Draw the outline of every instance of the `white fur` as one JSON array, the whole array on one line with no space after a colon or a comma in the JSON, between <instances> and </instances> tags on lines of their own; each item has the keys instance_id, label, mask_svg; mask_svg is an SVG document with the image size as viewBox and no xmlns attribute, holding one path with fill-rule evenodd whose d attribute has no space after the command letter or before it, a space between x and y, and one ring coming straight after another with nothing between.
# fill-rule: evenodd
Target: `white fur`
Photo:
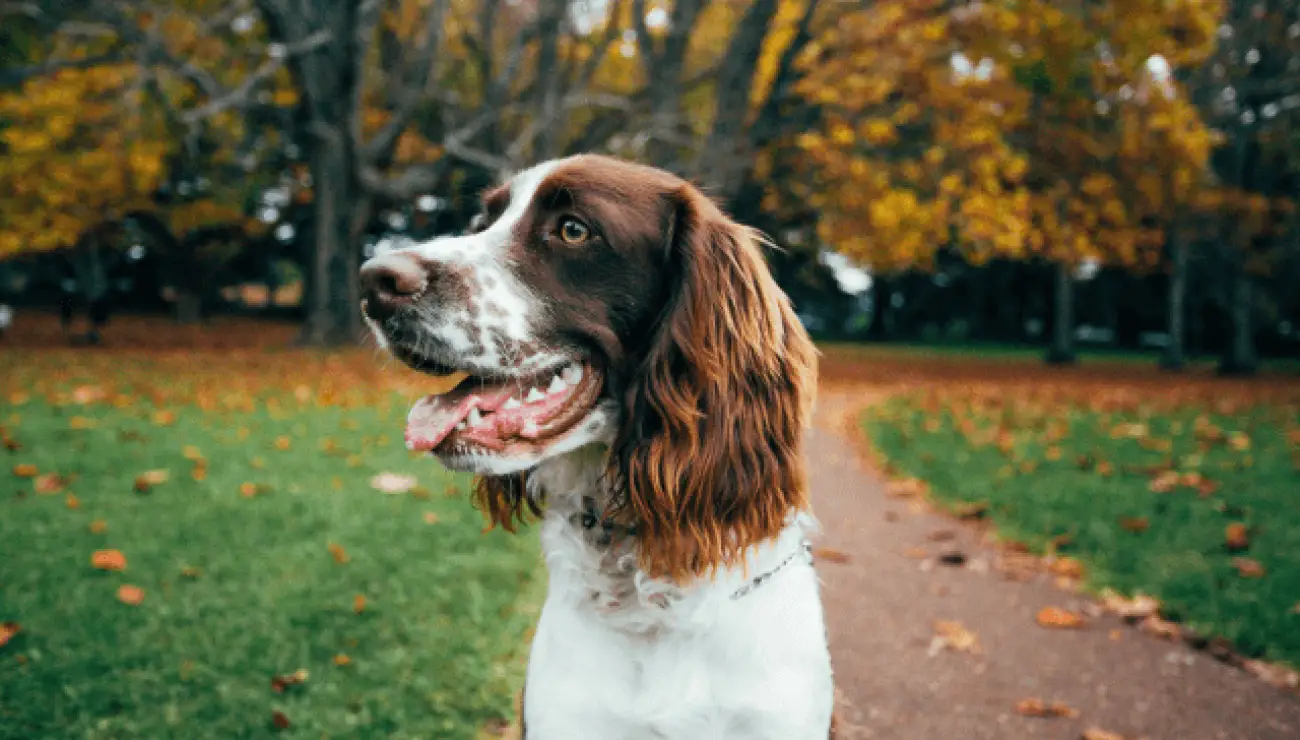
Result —
<instances>
[{"instance_id":1,"label":"white fur","mask_svg":"<svg viewBox=\"0 0 1300 740\"><path fill-rule=\"evenodd\" d=\"M816 571L799 556L758 587L736 600L731 596L754 576L770 571L800 548L813 522L806 516L793 517L779 538L752 551L744 568L727 569L708 580L682 587L651 579L636 569L634 551L612 552L591 546L571 520L586 496L607 502L600 481L603 447L591 446L541 463L529 480L547 493L547 510L540 533L549 575L549 590L532 647L525 692L527 740L824 740L828 737L833 697L832 677Z\"/></svg>"},{"instance_id":2,"label":"white fur","mask_svg":"<svg viewBox=\"0 0 1300 740\"><path fill-rule=\"evenodd\" d=\"M517 175L511 182L509 205L499 218L484 231L463 236L438 237L426 242L403 242L393 247L414 253L427 261L454 269L468 282L468 288L475 298L474 303L461 306L438 305L437 310L421 312L422 331L454 353L466 369L494 373L506 370L533 371L559 364L565 358L559 354L538 352L524 357L517 349L533 338L532 321L540 317L537 308L540 303L518 277L509 259L509 250L515 229L527 212L537 188L559 163L552 162L538 165Z\"/></svg>"}]
</instances>

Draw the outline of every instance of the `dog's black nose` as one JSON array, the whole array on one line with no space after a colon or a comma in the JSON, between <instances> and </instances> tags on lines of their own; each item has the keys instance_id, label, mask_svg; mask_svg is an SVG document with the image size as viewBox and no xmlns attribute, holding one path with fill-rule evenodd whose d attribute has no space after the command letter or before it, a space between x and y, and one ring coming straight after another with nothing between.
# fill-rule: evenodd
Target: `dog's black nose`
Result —
<instances>
[{"instance_id":1,"label":"dog's black nose","mask_svg":"<svg viewBox=\"0 0 1300 740\"><path fill-rule=\"evenodd\" d=\"M363 264L360 270L360 279L364 297L363 311L372 319L382 320L391 316L402 306L413 302L427 287L427 275L425 265L415 256L407 252L395 251L375 256Z\"/></svg>"}]
</instances>

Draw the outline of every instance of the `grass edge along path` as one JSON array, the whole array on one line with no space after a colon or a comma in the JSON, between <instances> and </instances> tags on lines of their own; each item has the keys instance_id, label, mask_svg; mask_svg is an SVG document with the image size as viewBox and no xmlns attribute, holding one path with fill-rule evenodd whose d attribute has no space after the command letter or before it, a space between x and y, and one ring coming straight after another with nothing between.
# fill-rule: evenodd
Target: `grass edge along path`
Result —
<instances>
[{"instance_id":1,"label":"grass edge along path","mask_svg":"<svg viewBox=\"0 0 1300 740\"><path fill-rule=\"evenodd\" d=\"M1093 410L1079 404L1055 406L1011 388L989 395L955 392L905 392L863 410L858 425L890 471L919 480L931 500L952 515L989 520L1001 538L1026 545L1034 554L1067 554L1085 565L1084 589L1096 595L1109 588L1126 595L1146 593L1161 601L1161 614L1195 637L1224 637L1245 655L1292 667L1300 665L1300 431L1300 413L1293 407L1257 407L1220 415L1187 406L1159 412L1147 407Z\"/></svg>"}]
</instances>

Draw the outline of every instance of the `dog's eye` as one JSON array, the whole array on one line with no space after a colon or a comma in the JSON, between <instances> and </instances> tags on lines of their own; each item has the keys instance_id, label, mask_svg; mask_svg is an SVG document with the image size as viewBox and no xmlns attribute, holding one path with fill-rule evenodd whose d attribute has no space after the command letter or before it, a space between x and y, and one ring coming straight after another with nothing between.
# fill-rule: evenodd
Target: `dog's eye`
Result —
<instances>
[{"instance_id":1,"label":"dog's eye","mask_svg":"<svg viewBox=\"0 0 1300 740\"><path fill-rule=\"evenodd\" d=\"M575 218L566 216L560 220L557 231L562 241L569 244L580 244L588 240L591 233L589 227L582 222Z\"/></svg>"}]
</instances>

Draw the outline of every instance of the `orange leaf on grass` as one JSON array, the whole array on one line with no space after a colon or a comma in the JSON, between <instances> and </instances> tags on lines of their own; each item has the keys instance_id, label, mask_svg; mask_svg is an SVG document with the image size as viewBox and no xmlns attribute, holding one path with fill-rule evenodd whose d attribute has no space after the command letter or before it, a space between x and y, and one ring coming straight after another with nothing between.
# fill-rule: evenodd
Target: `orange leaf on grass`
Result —
<instances>
[{"instance_id":1,"label":"orange leaf on grass","mask_svg":"<svg viewBox=\"0 0 1300 740\"><path fill-rule=\"evenodd\" d=\"M6 644L16 635L21 631L20 625L16 622L4 622L0 624L0 648Z\"/></svg>"},{"instance_id":2,"label":"orange leaf on grass","mask_svg":"<svg viewBox=\"0 0 1300 740\"><path fill-rule=\"evenodd\" d=\"M353 604L353 609L356 614L360 614L366 609L367 600L365 596L361 594L354 595Z\"/></svg>"},{"instance_id":3,"label":"orange leaf on grass","mask_svg":"<svg viewBox=\"0 0 1300 740\"><path fill-rule=\"evenodd\" d=\"M160 469L147 471L137 476L134 482L134 489L138 492L143 493L147 492L154 486L160 485L166 482L169 478L169 471Z\"/></svg>"},{"instance_id":4,"label":"orange leaf on grass","mask_svg":"<svg viewBox=\"0 0 1300 740\"><path fill-rule=\"evenodd\" d=\"M279 711L275 711L272 715L272 725L277 730L282 730L290 728L291 724L289 720L285 714Z\"/></svg>"},{"instance_id":5,"label":"orange leaf on grass","mask_svg":"<svg viewBox=\"0 0 1300 740\"><path fill-rule=\"evenodd\" d=\"M1250 558L1242 557L1234 557L1231 562L1232 566L1236 569L1241 577L1246 578L1260 578L1264 576L1266 571L1263 565L1257 561Z\"/></svg>"},{"instance_id":6,"label":"orange leaf on grass","mask_svg":"<svg viewBox=\"0 0 1300 740\"><path fill-rule=\"evenodd\" d=\"M56 494L63 490L67 480L59 475L54 473L47 473L42 475L37 476L34 482L34 487L37 493L44 494Z\"/></svg>"},{"instance_id":7,"label":"orange leaf on grass","mask_svg":"<svg viewBox=\"0 0 1300 740\"><path fill-rule=\"evenodd\" d=\"M1249 534L1246 525L1239 522L1229 524L1225 528L1225 545L1228 550L1232 552L1239 552L1248 549L1250 544Z\"/></svg>"},{"instance_id":8,"label":"orange leaf on grass","mask_svg":"<svg viewBox=\"0 0 1300 740\"><path fill-rule=\"evenodd\" d=\"M437 524L440 520L436 512L428 511L423 514L423 519L426 524Z\"/></svg>"},{"instance_id":9,"label":"orange leaf on grass","mask_svg":"<svg viewBox=\"0 0 1300 740\"><path fill-rule=\"evenodd\" d=\"M1072 611L1057 607L1049 606L1042 609L1037 613L1036 620L1040 626L1057 629L1076 629L1082 627L1084 623L1083 617Z\"/></svg>"},{"instance_id":10,"label":"orange leaf on grass","mask_svg":"<svg viewBox=\"0 0 1300 740\"><path fill-rule=\"evenodd\" d=\"M124 584L118 588L117 593L118 600L127 605L139 605L144 601L145 593L141 588L128 584Z\"/></svg>"},{"instance_id":11,"label":"orange leaf on grass","mask_svg":"<svg viewBox=\"0 0 1300 740\"><path fill-rule=\"evenodd\" d=\"M76 495L69 493L65 499L66 506L70 509L75 510L80 508L80 501Z\"/></svg>"},{"instance_id":12,"label":"orange leaf on grass","mask_svg":"<svg viewBox=\"0 0 1300 740\"><path fill-rule=\"evenodd\" d=\"M1122 528L1130 532L1137 533L1144 532L1149 529L1150 524L1148 517L1121 517L1118 522Z\"/></svg>"},{"instance_id":13,"label":"orange leaf on grass","mask_svg":"<svg viewBox=\"0 0 1300 740\"><path fill-rule=\"evenodd\" d=\"M107 530L107 524L102 520L95 520L90 522L88 526L90 532L96 534L101 534Z\"/></svg>"},{"instance_id":14,"label":"orange leaf on grass","mask_svg":"<svg viewBox=\"0 0 1300 740\"><path fill-rule=\"evenodd\" d=\"M93 567L101 570L114 571L120 571L125 569L127 565L126 557L119 550L113 549L96 550L92 555L91 562Z\"/></svg>"},{"instance_id":15,"label":"orange leaf on grass","mask_svg":"<svg viewBox=\"0 0 1300 740\"><path fill-rule=\"evenodd\" d=\"M271 683L272 690L278 693L283 693L288 687L301 684L306 682L309 675L307 670L301 668L291 674L273 676Z\"/></svg>"},{"instance_id":16,"label":"orange leaf on grass","mask_svg":"<svg viewBox=\"0 0 1300 740\"><path fill-rule=\"evenodd\" d=\"M35 464L18 464L13 467L12 471L15 476L19 477L30 478L38 476L39 470Z\"/></svg>"},{"instance_id":17,"label":"orange leaf on grass","mask_svg":"<svg viewBox=\"0 0 1300 740\"><path fill-rule=\"evenodd\" d=\"M240 494L245 497L255 497L259 492L259 488L256 484L249 482L245 482L240 485L239 490Z\"/></svg>"},{"instance_id":18,"label":"orange leaf on grass","mask_svg":"<svg viewBox=\"0 0 1300 740\"><path fill-rule=\"evenodd\" d=\"M348 655L341 653L334 655L333 661L336 666L346 666L351 663L351 659Z\"/></svg>"},{"instance_id":19,"label":"orange leaf on grass","mask_svg":"<svg viewBox=\"0 0 1300 740\"><path fill-rule=\"evenodd\" d=\"M350 561L350 557L342 546L335 543L328 543L328 551L336 562L340 564L345 564Z\"/></svg>"}]
</instances>

